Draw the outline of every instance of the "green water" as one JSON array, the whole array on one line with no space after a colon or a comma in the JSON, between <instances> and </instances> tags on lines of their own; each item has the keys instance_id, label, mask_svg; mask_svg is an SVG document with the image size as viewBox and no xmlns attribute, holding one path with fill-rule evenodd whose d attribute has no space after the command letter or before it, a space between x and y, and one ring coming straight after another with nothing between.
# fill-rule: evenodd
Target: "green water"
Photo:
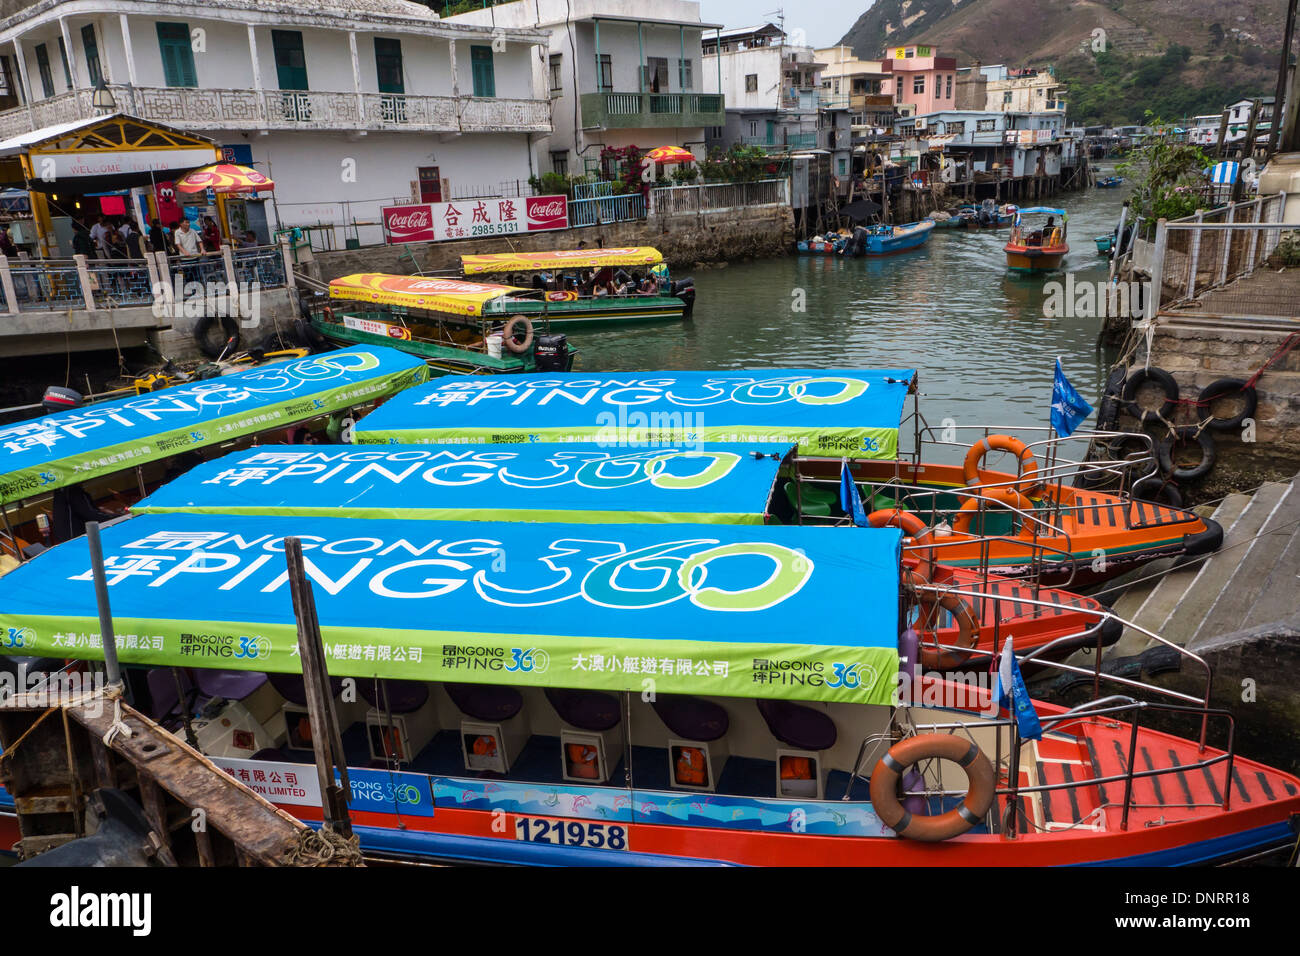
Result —
<instances>
[{"instance_id":1,"label":"green water","mask_svg":"<svg viewBox=\"0 0 1300 956\"><path fill-rule=\"evenodd\" d=\"M775 367L853 368L917 368L922 412L933 426L950 417L958 424L1046 425L1055 357L1060 356L1068 377L1094 405L1105 375L1103 357L1095 350L1099 318L1044 318L1045 283L1064 281L1065 271L1025 277L1006 270L1002 249L1010 230L935 230L922 249L878 260L796 255L695 271L697 298L693 319L682 323L584 333L570 338L581 350L579 370L598 371L770 368ZM1105 280L1108 260L1098 255L1092 237L1113 231L1125 191L1089 189L1050 200L1068 211L1070 252L1063 264L1077 282ZM797 289L805 293L805 312L793 310Z\"/></svg>"}]
</instances>

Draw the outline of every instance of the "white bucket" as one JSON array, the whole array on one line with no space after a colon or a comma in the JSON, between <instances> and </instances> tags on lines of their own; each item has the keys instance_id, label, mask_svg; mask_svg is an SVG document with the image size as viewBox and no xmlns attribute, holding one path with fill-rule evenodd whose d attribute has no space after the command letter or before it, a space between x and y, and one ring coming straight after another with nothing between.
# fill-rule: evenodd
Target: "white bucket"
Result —
<instances>
[{"instance_id":1,"label":"white bucket","mask_svg":"<svg viewBox=\"0 0 1300 956\"><path fill-rule=\"evenodd\" d=\"M490 334L486 337L487 354L491 357L497 359L502 358L503 350L503 333L498 332Z\"/></svg>"}]
</instances>

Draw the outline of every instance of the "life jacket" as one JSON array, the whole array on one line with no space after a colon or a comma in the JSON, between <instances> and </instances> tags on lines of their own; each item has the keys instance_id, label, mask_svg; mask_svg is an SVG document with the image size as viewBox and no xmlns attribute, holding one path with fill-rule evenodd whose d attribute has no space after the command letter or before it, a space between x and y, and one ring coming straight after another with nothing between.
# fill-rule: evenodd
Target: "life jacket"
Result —
<instances>
[{"instance_id":1,"label":"life jacket","mask_svg":"<svg viewBox=\"0 0 1300 956\"><path fill-rule=\"evenodd\" d=\"M675 767L675 779L678 784L692 786L705 786L707 782L707 763L703 751L698 748L690 747L679 747Z\"/></svg>"},{"instance_id":2,"label":"life jacket","mask_svg":"<svg viewBox=\"0 0 1300 956\"><path fill-rule=\"evenodd\" d=\"M497 752L497 741L495 735L488 734L475 737L472 747L473 754L479 756L496 756Z\"/></svg>"},{"instance_id":3,"label":"life jacket","mask_svg":"<svg viewBox=\"0 0 1300 956\"><path fill-rule=\"evenodd\" d=\"M809 780L813 779L812 759L804 757L781 756L780 778L784 780Z\"/></svg>"},{"instance_id":4,"label":"life jacket","mask_svg":"<svg viewBox=\"0 0 1300 956\"><path fill-rule=\"evenodd\" d=\"M587 779L599 779L598 756L597 748L584 744L571 743L566 745L566 752L569 776Z\"/></svg>"}]
</instances>

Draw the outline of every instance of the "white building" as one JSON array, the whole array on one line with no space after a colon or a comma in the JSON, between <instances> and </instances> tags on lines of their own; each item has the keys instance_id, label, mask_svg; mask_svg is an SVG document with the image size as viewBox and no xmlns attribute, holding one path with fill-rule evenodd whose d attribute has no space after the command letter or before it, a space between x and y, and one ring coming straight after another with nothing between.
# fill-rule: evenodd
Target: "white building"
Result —
<instances>
[{"instance_id":1,"label":"white building","mask_svg":"<svg viewBox=\"0 0 1300 956\"><path fill-rule=\"evenodd\" d=\"M551 132L550 100L534 92L534 70L549 38L536 30L443 22L427 7L402 0L165 0L45 0L0 21L0 72L10 108L0 114L0 140L94 115L93 90L102 82L124 113L210 138L236 159L247 159L277 182L272 211L247 203L247 224L264 235L266 226L357 220L375 223L381 206L396 200L435 200L510 193L537 171L534 140ZM365 243L382 239L378 226L361 226L358 236Z\"/></svg>"},{"instance_id":2,"label":"white building","mask_svg":"<svg viewBox=\"0 0 1300 956\"><path fill-rule=\"evenodd\" d=\"M549 95L554 103L554 132L543 146L543 170L576 176L596 170L603 148L682 146L704 159L704 127L721 126L725 117L715 74L702 69L701 38L704 31L721 25L701 23L698 3L691 0L657 0L652 5L631 0L518 0L446 18L446 23L542 30L549 35L549 45L537 61L539 95Z\"/></svg>"},{"instance_id":3,"label":"white building","mask_svg":"<svg viewBox=\"0 0 1300 956\"><path fill-rule=\"evenodd\" d=\"M992 111L1029 112L1066 112L1066 103L1062 98L1066 91L1050 67L1043 69L1025 69L1009 68L1004 65L980 66L980 73L987 78L986 93L986 109Z\"/></svg>"}]
</instances>

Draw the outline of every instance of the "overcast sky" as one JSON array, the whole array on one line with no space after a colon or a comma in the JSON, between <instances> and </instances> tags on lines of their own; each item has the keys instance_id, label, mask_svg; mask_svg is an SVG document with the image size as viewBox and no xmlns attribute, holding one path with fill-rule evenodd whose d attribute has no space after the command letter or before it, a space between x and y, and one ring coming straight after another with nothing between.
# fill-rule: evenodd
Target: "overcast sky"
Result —
<instances>
[{"instance_id":1,"label":"overcast sky","mask_svg":"<svg viewBox=\"0 0 1300 956\"><path fill-rule=\"evenodd\" d=\"M701 0L701 16L704 21L723 24L728 28L747 26L764 22L777 22L777 10L783 7L785 11L785 27L789 34L800 28L804 31L809 45L823 47L835 44L871 4L871 0L824 0L820 3L792 3L779 0Z\"/></svg>"}]
</instances>

